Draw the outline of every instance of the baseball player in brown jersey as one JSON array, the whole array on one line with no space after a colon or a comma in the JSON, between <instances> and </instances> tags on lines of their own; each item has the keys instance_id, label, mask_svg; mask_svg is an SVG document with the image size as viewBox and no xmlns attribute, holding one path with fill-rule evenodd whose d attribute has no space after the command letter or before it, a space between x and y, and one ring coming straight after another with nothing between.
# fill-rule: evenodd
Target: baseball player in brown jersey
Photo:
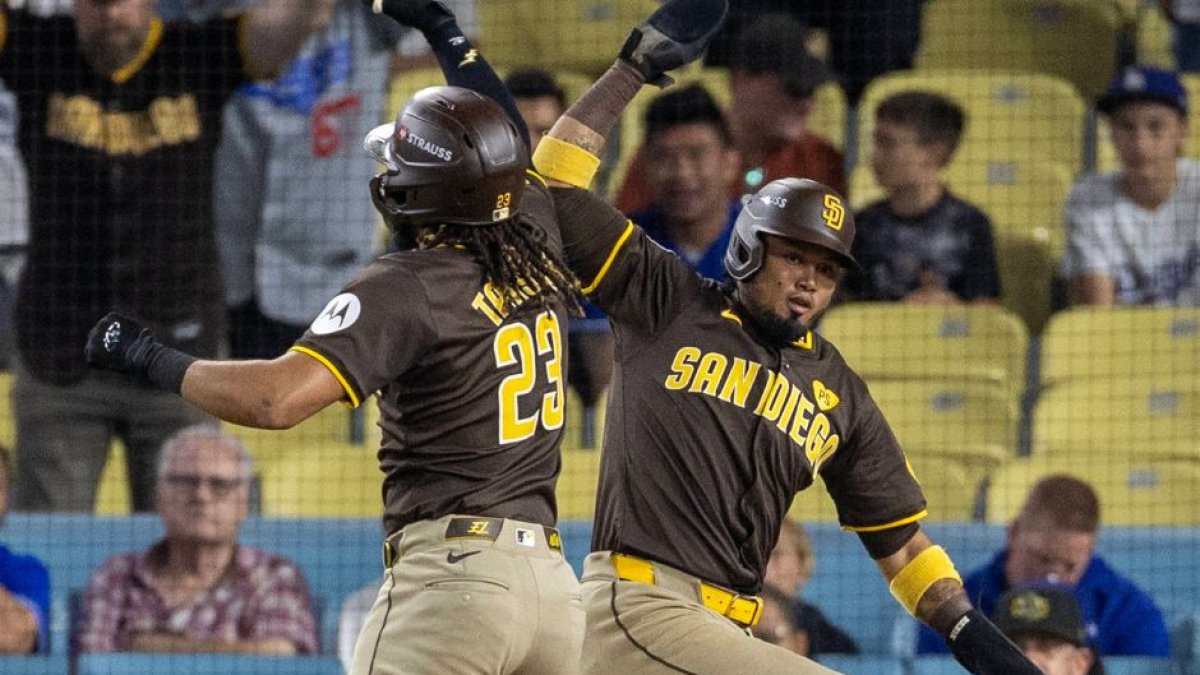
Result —
<instances>
[{"instance_id":1,"label":"baseball player in brown jersey","mask_svg":"<svg viewBox=\"0 0 1200 675\"><path fill-rule=\"evenodd\" d=\"M563 557L556 524L555 488L564 415L565 340L568 309L575 304L579 284L564 266L552 199L540 178L528 171L527 135L510 101L495 103L505 91L501 83L491 98L460 87L440 87L419 91L393 123L371 132L365 145L387 170L371 181L372 198L405 249L378 259L331 301L290 351L273 361L202 361L163 345L133 319L110 313L94 327L85 350L90 364L131 374L142 381L176 393L222 419L249 426L286 429L338 400L355 406L378 392L383 440L379 455L384 474L385 569L380 592L356 644L352 674L489 674L554 675L578 673L584 618L577 579ZM421 24L458 50L471 49L451 17L431 12ZM449 54L463 68L488 68L481 59L466 63L461 54Z\"/></svg>"},{"instance_id":2,"label":"baseball player in brown jersey","mask_svg":"<svg viewBox=\"0 0 1200 675\"><path fill-rule=\"evenodd\" d=\"M827 668L747 635L763 610L758 594L769 555L793 496L821 476L834 500L842 526L857 533L899 602L946 637L959 661L973 673L1038 673L1037 669L968 601L949 556L918 528L927 507L914 473L863 381L849 368L834 346L809 329L829 303L846 268L853 267L854 220L842 196L815 181L790 178L772 182L753 195L736 222L725 262L731 281L721 284L703 279L677 258L652 242L618 211L586 191L605 138L620 111L642 84L663 76L653 64L622 57L563 117L535 151L534 164L552 183L567 259L589 296L613 321L617 355L607 414L593 544L582 574L587 625L583 655L584 673L828 673Z\"/></svg>"}]
</instances>

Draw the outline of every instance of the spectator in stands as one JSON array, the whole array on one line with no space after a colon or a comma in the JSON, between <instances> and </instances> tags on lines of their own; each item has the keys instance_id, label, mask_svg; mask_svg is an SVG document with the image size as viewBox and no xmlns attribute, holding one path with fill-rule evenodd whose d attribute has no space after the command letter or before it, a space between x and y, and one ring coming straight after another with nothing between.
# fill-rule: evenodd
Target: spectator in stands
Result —
<instances>
[{"instance_id":1,"label":"spectator in stands","mask_svg":"<svg viewBox=\"0 0 1200 675\"><path fill-rule=\"evenodd\" d=\"M768 561L764 583L783 593L790 623L807 648L799 653L807 656L825 653L858 653L858 647L850 636L827 619L820 609L804 600L801 595L803 589L813 575L815 568L815 558L810 539L801 525L789 517L782 521L779 539Z\"/></svg>"},{"instance_id":2,"label":"spectator in stands","mask_svg":"<svg viewBox=\"0 0 1200 675\"><path fill-rule=\"evenodd\" d=\"M360 139L383 118L389 59L402 32L395 22L375 15L359 0L336 0L331 21L307 40L279 77L243 85L225 107L221 140L216 152L214 208L229 327L231 357L240 358L273 358L287 350L321 311L323 299L333 296L382 249L378 219L371 204L361 198L360 176L371 174L374 163L360 152Z\"/></svg>"},{"instance_id":3,"label":"spectator in stands","mask_svg":"<svg viewBox=\"0 0 1200 675\"><path fill-rule=\"evenodd\" d=\"M771 585L764 585L759 596L763 599L762 615L757 625L752 628L753 636L805 657L812 654L808 635L801 630L794 621L789 611L790 598L787 593Z\"/></svg>"},{"instance_id":4,"label":"spectator in stands","mask_svg":"<svg viewBox=\"0 0 1200 675\"><path fill-rule=\"evenodd\" d=\"M694 85L677 90L672 90L654 99L645 111L645 184L652 199L647 208L630 214L630 219L640 225L653 240L676 253L704 276L718 280L725 279L724 258L733 224L740 211L740 200L729 198L727 188L738 174L738 158L727 121L714 99L701 85Z\"/></svg>"},{"instance_id":5,"label":"spectator in stands","mask_svg":"<svg viewBox=\"0 0 1200 675\"><path fill-rule=\"evenodd\" d=\"M741 174L733 181L732 196L751 193L772 180L785 177L812 178L846 195L845 159L829 141L808 130L808 118L814 105L813 96L818 86L833 79L828 67L804 49L805 27L784 13L769 13L749 23L733 42L729 56L732 103L729 113L732 136L741 161ZM646 153L640 153L631 163L617 200L618 207L628 214L646 207L653 199L646 181Z\"/></svg>"},{"instance_id":6,"label":"spectator in stands","mask_svg":"<svg viewBox=\"0 0 1200 675\"><path fill-rule=\"evenodd\" d=\"M350 673L353 662L353 652L359 636L375 601L380 595L380 588L378 584L372 583L359 589L346 598L342 603L339 613L337 634L338 656L346 672Z\"/></svg>"},{"instance_id":7,"label":"spectator in stands","mask_svg":"<svg viewBox=\"0 0 1200 675\"><path fill-rule=\"evenodd\" d=\"M999 629L1017 644L1029 659L1047 675L1087 675L1091 672L1103 672L1092 649L1088 646L1087 631L1079 606L1069 588L1050 586L1035 586L1007 591L999 600L993 619Z\"/></svg>"},{"instance_id":8,"label":"spectator in stands","mask_svg":"<svg viewBox=\"0 0 1200 675\"><path fill-rule=\"evenodd\" d=\"M26 170L17 144L18 114L16 98L0 78L0 206L0 267L0 367L10 368L13 354L13 308L17 278L24 261L25 249L28 239L28 190Z\"/></svg>"},{"instance_id":9,"label":"spectator in stands","mask_svg":"<svg viewBox=\"0 0 1200 675\"><path fill-rule=\"evenodd\" d=\"M964 113L958 105L941 95L913 90L896 94L884 99L876 109L871 168L886 197L856 214L857 232L853 252L863 270L847 279L847 295L861 300L896 301L925 304L998 303L1001 291L990 221L984 212L949 192L940 175L957 148L964 126Z\"/></svg>"},{"instance_id":10,"label":"spectator in stands","mask_svg":"<svg viewBox=\"0 0 1200 675\"><path fill-rule=\"evenodd\" d=\"M1178 69L1184 72L1200 72L1200 0L1159 0L1159 5L1172 26L1172 46Z\"/></svg>"},{"instance_id":11,"label":"spectator in stands","mask_svg":"<svg viewBox=\"0 0 1200 675\"><path fill-rule=\"evenodd\" d=\"M250 456L240 442L211 426L197 425L178 432L163 447L155 493L157 509L164 525L164 538L145 551L115 555L93 574L83 599L83 618L76 638L81 652L143 651L148 652L215 652L284 655L317 652L318 646L311 600L301 572L292 562L267 552L238 545L238 532L247 515L252 467Z\"/></svg>"},{"instance_id":12,"label":"spectator in stands","mask_svg":"<svg viewBox=\"0 0 1200 675\"><path fill-rule=\"evenodd\" d=\"M48 651L48 634L47 630L50 599L49 575L46 566L39 560L31 556L16 554L0 543L0 655L28 654ZM8 490L10 471L10 458L6 448L0 447L0 528L8 511Z\"/></svg>"},{"instance_id":13,"label":"spectator in stands","mask_svg":"<svg viewBox=\"0 0 1200 675\"><path fill-rule=\"evenodd\" d=\"M19 143L30 181L30 243L18 294L15 320L19 357L14 394L18 463L13 506L23 510L91 510L112 435L121 435L128 454L134 509L151 509L156 452L171 433L205 418L198 410L173 396L144 389L129 381L89 371L80 351L94 317L113 307L136 308L168 342L198 354L215 355L225 330L211 205L213 162L222 104L250 74L277 73L311 33L328 21L333 0L265 0L237 17L222 17L200 24L163 24L152 0L76 0L73 16L41 17L0 7L0 76L17 96L20 113Z\"/></svg>"},{"instance_id":14,"label":"spectator in stands","mask_svg":"<svg viewBox=\"0 0 1200 675\"><path fill-rule=\"evenodd\" d=\"M1089 638L1100 656L1118 655L1169 656L1169 641L1163 615L1152 599L1129 579L1120 575L1094 552L1099 526L1100 508L1097 496L1087 483L1067 475L1051 475L1041 479L1032 488L1023 506L1008 528L1006 546L985 566L965 576L964 586L969 597L976 601L980 610L990 615L995 613L1000 596L1007 590L1034 583L1060 583L1071 587L1084 617ZM922 627L917 651L924 653L945 651L938 636Z\"/></svg>"},{"instance_id":15,"label":"spectator in stands","mask_svg":"<svg viewBox=\"0 0 1200 675\"><path fill-rule=\"evenodd\" d=\"M594 447L596 430L594 412L611 381L613 354L613 338L605 316L596 306L585 302L582 307L585 316L570 318L571 338L568 342L568 383L579 394L584 412L581 429L582 445L588 448ZM513 72L504 82L513 96L518 111L526 123L531 153L566 108L566 94L549 71L531 68Z\"/></svg>"},{"instance_id":16,"label":"spectator in stands","mask_svg":"<svg viewBox=\"0 0 1200 675\"><path fill-rule=\"evenodd\" d=\"M566 108L566 95L550 73L536 68L530 68L514 71L505 80L505 84L516 101L517 108L527 126L530 148L535 148Z\"/></svg>"},{"instance_id":17,"label":"spectator in stands","mask_svg":"<svg viewBox=\"0 0 1200 675\"><path fill-rule=\"evenodd\" d=\"M1097 109L1108 117L1121 166L1117 171L1087 176L1075 185L1066 205L1067 251L1064 270L1074 304L1110 306L1130 304L1200 306L1200 227L1196 227L1200 204L1200 161L1180 157L1188 133L1186 92L1176 73L1148 67L1129 67L1117 75L1107 92L1097 101Z\"/></svg>"}]
</instances>

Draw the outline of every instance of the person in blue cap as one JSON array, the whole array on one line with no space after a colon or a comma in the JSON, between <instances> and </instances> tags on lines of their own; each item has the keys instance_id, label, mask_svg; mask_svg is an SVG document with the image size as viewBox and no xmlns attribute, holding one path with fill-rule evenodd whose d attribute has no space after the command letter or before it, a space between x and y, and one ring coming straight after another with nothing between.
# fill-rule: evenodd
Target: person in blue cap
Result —
<instances>
[{"instance_id":1,"label":"person in blue cap","mask_svg":"<svg viewBox=\"0 0 1200 675\"><path fill-rule=\"evenodd\" d=\"M1108 117L1121 166L1116 171L1086 176L1074 186L1065 208L1068 243L1064 269L1073 305L1153 305L1200 306L1200 226L1196 225L1200 207L1200 162L1180 156L1188 133L1188 98L1176 73L1149 67L1130 67L1117 74L1106 93L1096 103L1097 110Z\"/></svg>"}]
</instances>

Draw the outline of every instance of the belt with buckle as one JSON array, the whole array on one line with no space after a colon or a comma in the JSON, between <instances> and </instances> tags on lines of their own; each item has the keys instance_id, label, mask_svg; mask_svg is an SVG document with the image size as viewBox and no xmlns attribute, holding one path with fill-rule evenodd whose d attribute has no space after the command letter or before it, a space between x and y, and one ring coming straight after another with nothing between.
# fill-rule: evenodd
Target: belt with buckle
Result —
<instances>
[{"instance_id":1,"label":"belt with buckle","mask_svg":"<svg viewBox=\"0 0 1200 675\"><path fill-rule=\"evenodd\" d=\"M745 627L754 627L762 617L764 603L759 596L745 596L727 589L698 580L700 589L700 600L704 606ZM625 554L615 553L610 558L619 579L656 586L654 563L646 560Z\"/></svg>"},{"instance_id":2,"label":"belt with buckle","mask_svg":"<svg viewBox=\"0 0 1200 675\"><path fill-rule=\"evenodd\" d=\"M450 518L443 536L447 540L474 540L495 541L500 537L505 518L463 516ZM392 567L398 557L399 545L404 533L402 529L385 538L383 545L383 560L386 568ZM541 525L547 547L561 555L562 551L561 535L556 528ZM519 536L523 528L517 528L514 536Z\"/></svg>"}]
</instances>

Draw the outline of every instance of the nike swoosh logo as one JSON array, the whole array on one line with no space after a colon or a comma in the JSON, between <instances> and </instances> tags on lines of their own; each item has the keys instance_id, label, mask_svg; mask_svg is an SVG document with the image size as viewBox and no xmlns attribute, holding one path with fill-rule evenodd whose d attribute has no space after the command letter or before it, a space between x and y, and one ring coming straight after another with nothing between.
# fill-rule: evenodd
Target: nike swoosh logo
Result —
<instances>
[{"instance_id":1,"label":"nike swoosh logo","mask_svg":"<svg viewBox=\"0 0 1200 675\"><path fill-rule=\"evenodd\" d=\"M448 552L446 560L450 564L454 564L459 562L468 557L483 552L480 550L475 550L456 555L454 552Z\"/></svg>"}]
</instances>

